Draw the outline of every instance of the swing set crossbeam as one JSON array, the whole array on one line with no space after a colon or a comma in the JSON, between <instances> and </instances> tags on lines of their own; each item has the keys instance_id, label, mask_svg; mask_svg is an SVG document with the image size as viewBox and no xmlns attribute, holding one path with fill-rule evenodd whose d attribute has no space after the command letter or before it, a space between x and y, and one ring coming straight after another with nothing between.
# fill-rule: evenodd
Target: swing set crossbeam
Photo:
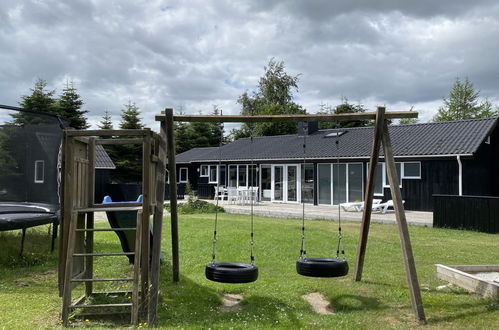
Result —
<instances>
[{"instance_id":1,"label":"swing set crossbeam","mask_svg":"<svg viewBox=\"0 0 499 330\"><path fill-rule=\"evenodd\" d=\"M178 122L238 122L236 123L244 122L248 123L257 122L271 122L275 123L296 122L316 122L320 121L324 122L328 122L360 120L375 120L377 112L366 112L364 113L353 113L331 114L309 114L287 115L210 115L173 115L173 121ZM390 111L385 113L385 119L401 119L418 118L418 112L412 111ZM155 116L155 121L164 121L167 115L163 112L160 114Z\"/></svg>"}]
</instances>

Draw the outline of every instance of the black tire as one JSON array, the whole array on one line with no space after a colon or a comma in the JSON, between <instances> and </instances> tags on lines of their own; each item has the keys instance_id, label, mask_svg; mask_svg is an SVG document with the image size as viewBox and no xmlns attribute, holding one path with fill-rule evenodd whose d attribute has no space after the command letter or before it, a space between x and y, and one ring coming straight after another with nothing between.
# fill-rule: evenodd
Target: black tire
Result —
<instances>
[{"instance_id":1,"label":"black tire","mask_svg":"<svg viewBox=\"0 0 499 330\"><path fill-rule=\"evenodd\" d=\"M299 274L304 276L313 277L339 277L344 276L348 274L349 268L347 261L342 259L334 258L305 258L297 260L296 265L296 269Z\"/></svg>"},{"instance_id":2,"label":"black tire","mask_svg":"<svg viewBox=\"0 0 499 330\"><path fill-rule=\"evenodd\" d=\"M225 262L209 263L205 269L205 274L207 279L212 281L224 283L250 283L256 281L258 277L258 267L254 265L250 264L241 263Z\"/></svg>"}]
</instances>

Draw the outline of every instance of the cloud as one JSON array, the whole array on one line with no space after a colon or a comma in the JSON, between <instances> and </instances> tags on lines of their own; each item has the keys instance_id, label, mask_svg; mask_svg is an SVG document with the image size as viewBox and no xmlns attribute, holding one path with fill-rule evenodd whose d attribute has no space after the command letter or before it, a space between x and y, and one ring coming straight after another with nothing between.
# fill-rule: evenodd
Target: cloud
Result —
<instances>
[{"instance_id":1,"label":"cloud","mask_svg":"<svg viewBox=\"0 0 499 330\"><path fill-rule=\"evenodd\" d=\"M428 120L448 93L456 77L469 77L483 96L495 101L499 100L496 78L499 74L496 59L499 52L499 5L494 1L367 1L200 1L139 1L133 2L97 1L30 1L0 2L0 103L17 104L22 94L27 94L37 78L47 79L50 87L61 91L66 80L73 79L83 99L92 125L99 122L105 110L109 110L117 125L121 108L130 100L136 102L147 125L155 128L154 115L166 107L183 108L187 113L209 112L216 103L227 113L239 113L237 97L245 91L254 89L269 59L273 57L284 61L288 72L293 75L301 74L296 100L312 112L316 112L320 103L337 104L343 97L373 107L382 103L389 109L416 106Z\"/></svg>"}]
</instances>

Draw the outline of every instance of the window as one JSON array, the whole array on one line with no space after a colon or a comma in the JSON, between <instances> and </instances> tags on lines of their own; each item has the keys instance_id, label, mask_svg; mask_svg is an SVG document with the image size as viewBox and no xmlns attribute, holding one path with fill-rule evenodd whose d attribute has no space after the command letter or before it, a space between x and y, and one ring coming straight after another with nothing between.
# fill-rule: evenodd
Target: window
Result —
<instances>
[{"instance_id":1,"label":"window","mask_svg":"<svg viewBox=\"0 0 499 330\"><path fill-rule=\"evenodd\" d=\"M44 183L44 160L36 160L35 163L34 183Z\"/></svg>"},{"instance_id":2,"label":"window","mask_svg":"<svg viewBox=\"0 0 499 330\"><path fill-rule=\"evenodd\" d=\"M186 183L188 180L188 168L184 167L181 167L179 170L179 183Z\"/></svg>"},{"instance_id":3,"label":"window","mask_svg":"<svg viewBox=\"0 0 499 330\"><path fill-rule=\"evenodd\" d=\"M229 168L229 187L237 187L237 165L230 165Z\"/></svg>"},{"instance_id":4,"label":"window","mask_svg":"<svg viewBox=\"0 0 499 330\"><path fill-rule=\"evenodd\" d=\"M385 178L384 163L377 163L377 165L375 171L374 196L375 195L384 195L383 186L384 186ZM366 177L369 178L369 165L368 163L367 169L367 173Z\"/></svg>"},{"instance_id":5,"label":"window","mask_svg":"<svg viewBox=\"0 0 499 330\"><path fill-rule=\"evenodd\" d=\"M399 187L402 188L402 179L421 179L421 162L403 162L405 163L395 162L396 168L399 183ZM383 188L389 188L389 182L386 165L383 161L377 164L376 173L376 177L374 193L376 195L383 195Z\"/></svg>"},{"instance_id":6,"label":"window","mask_svg":"<svg viewBox=\"0 0 499 330\"><path fill-rule=\"evenodd\" d=\"M403 171L402 178L405 179L421 179L421 163L419 162L407 162L403 163Z\"/></svg>"},{"instance_id":7,"label":"window","mask_svg":"<svg viewBox=\"0 0 499 330\"><path fill-rule=\"evenodd\" d=\"M331 204L331 164L318 164L318 190L319 204Z\"/></svg>"},{"instance_id":8,"label":"window","mask_svg":"<svg viewBox=\"0 0 499 330\"><path fill-rule=\"evenodd\" d=\"M209 175L209 166L207 165L201 165L200 168L200 177L208 177Z\"/></svg>"},{"instance_id":9,"label":"window","mask_svg":"<svg viewBox=\"0 0 499 330\"><path fill-rule=\"evenodd\" d=\"M247 165L239 165L238 168L238 186L241 187L241 186L246 187L247 185Z\"/></svg>"},{"instance_id":10,"label":"window","mask_svg":"<svg viewBox=\"0 0 499 330\"><path fill-rule=\"evenodd\" d=\"M338 132L333 132L326 135L324 137L328 138L331 137L338 137L344 134L345 133L347 132L345 131L336 131Z\"/></svg>"},{"instance_id":11,"label":"window","mask_svg":"<svg viewBox=\"0 0 499 330\"><path fill-rule=\"evenodd\" d=\"M167 168L165 171L165 183L168 184L169 184L169 172Z\"/></svg>"},{"instance_id":12,"label":"window","mask_svg":"<svg viewBox=\"0 0 499 330\"><path fill-rule=\"evenodd\" d=\"M218 175L218 166L214 165L210 166L209 167L209 183L217 183Z\"/></svg>"},{"instance_id":13,"label":"window","mask_svg":"<svg viewBox=\"0 0 499 330\"><path fill-rule=\"evenodd\" d=\"M399 187L402 188L402 164L404 163L400 163L396 162L395 164L396 168L397 176L399 183ZM389 179L388 176L387 172L388 170L385 163L383 163L383 167L385 168L386 174L384 178L384 187L390 187Z\"/></svg>"}]
</instances>

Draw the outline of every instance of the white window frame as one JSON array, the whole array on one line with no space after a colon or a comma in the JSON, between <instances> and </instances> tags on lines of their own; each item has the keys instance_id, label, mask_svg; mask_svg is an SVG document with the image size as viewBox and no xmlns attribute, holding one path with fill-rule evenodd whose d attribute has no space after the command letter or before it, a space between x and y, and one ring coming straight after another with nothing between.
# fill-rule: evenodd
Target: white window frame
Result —
<instances>
[{"instance_id":1,"label":"white window frame","mask_svg":"<svg viewBox=\"0 0 499 330\"><path fill-rule=\"evenodd\" d=\"M421 179L421 163L420 161L416 161L412 162L413 161L409 162L404 162L402 167L401 170L402 179ZM418 164L419 168L419 176L407 176L405 173L405 164L409 164L407 163Z\"/></svg>"},{"instance_id":2,"label":"white window frame","mask_svg":"<svg viewBox=\"0 0 499 330\"><path fill-rule=\"evenodd\" d=\"M178 182L181 183L187 183L188 181L188 168L186 167L180 167L179 170L179 175ZM185 170L186 172L185 180L182 180L182 170Z\"/></svg>"},{"instance_id":3,"label":"white window frame","mask_svg":"<svg viewBox=\"0 0 499 330\"><path fill-rule=\"evenodd\" d=\"M44 183L44 176L45 168L45 164L44 160L35 160L34 167L34 182L37 183ZM38 179L38 164L42 164L41 177L41 179Z\"/></svg>"},{"instance_id":4,"label":"white window frame","mask_svg":"<svg viewBox=\"0 0 499 330\"><path fill-rule=\"evenodd\" d=\"M211 184L218 184L218 183L220 176L220 166L218 165L207 165L208 167L208 183ZM214 167L216 168L216 176L215 180L211 180L211 168ZM220 165L223 167L226 165Z\"/></svg>"},{"instance_id":5,"label":"white window frame","mask_svg":"<svg viewBox=\"0 0 499 330\"><path fill-rule=\"evenodd\" d=\"M209 177L209 169L210 165L201 165L200 168L200 177ZM203 173L203 169L206 169L206 173L204 175Z\"/></svg>"}]
</instances>

